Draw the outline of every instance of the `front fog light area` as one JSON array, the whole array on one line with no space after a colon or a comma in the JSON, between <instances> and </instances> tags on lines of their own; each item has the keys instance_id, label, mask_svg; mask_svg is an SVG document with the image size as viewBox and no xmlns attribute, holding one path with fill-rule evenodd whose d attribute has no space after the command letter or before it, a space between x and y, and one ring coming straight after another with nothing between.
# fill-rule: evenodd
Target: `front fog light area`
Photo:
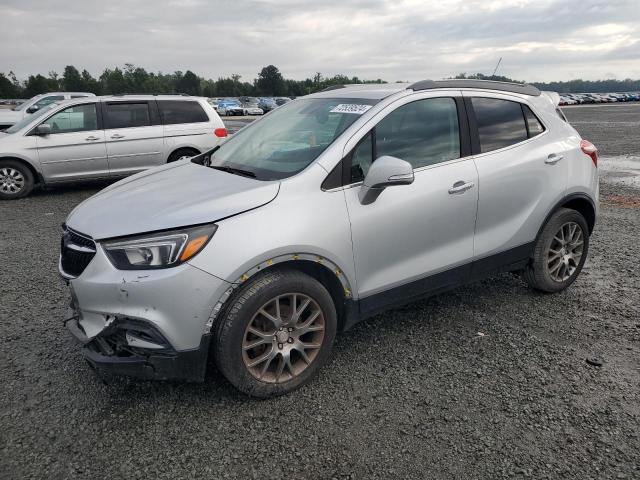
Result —
<instances>
[{"instance_id":1,"label":"front fog light area","mask_svg":"<svg viewBox=\"0 0 640 480\"><path fill-rule=\"evenodd\" d=\"M206 245L217 229L215 224L201 226L154 234L150 234L102 242L102 246L112 264L117 268L125 270L164 268L178 265L193 257Z\"/></svg>"}]
</instances>

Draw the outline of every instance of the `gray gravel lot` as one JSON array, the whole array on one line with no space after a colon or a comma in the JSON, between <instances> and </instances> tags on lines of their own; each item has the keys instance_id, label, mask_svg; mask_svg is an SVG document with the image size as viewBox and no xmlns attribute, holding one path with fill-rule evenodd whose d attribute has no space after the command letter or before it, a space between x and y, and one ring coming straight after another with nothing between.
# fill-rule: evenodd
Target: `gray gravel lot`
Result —
<instances>
[{"instance_id":1,"label":"gray gravel lot","mask_svg":"<svg viewBox=\"0 0 640 480\"><path fill-rule=\"evenodd\" d=\"M105 384L83 363L79 350L61 325L68 293L56 273L60 225L71 208L104 185L83 185L38 193L21 201L0 203L0 247L2 290L0 306L0 478L98 479L103 478L538 478L640 478L640 188L617 181L613 160L603 162L602 207L584 273L568 291L554 295L535 294L518 279L506 274L377 316L338 337L332 361L311 384L289 396L267 401L251 400L237 393L212 368L205 384L143 382L111 377ZM640 105L566 108L566 114L581 132L600 147L602 156L628 156L632 166L640 165ZM586 363L586 357L600 358L600 368Z\"/></svg>"}]
</instances>

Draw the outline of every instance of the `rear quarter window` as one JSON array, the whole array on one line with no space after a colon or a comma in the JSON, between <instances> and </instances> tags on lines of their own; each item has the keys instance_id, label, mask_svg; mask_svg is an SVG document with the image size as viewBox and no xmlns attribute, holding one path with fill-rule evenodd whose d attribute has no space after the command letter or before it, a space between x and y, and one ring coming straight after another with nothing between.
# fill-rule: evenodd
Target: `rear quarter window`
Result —
<instances>
[{"instance_id":1,"label":"rear quarter window","mask_svg":"<svg viewBox=\"0 0 640 480\"><path fill-rule=\"evenodd\" d=\"M164 125L171 124L202 123L210 121L206 113L200 104L194 101L160 100L157 101Z\"/></svg>"}]
</instances>

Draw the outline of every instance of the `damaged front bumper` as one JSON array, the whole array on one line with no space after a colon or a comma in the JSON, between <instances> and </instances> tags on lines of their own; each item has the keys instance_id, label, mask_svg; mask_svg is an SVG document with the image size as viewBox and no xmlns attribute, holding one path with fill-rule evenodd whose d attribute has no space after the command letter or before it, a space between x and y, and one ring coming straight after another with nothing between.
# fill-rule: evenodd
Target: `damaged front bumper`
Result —
<instances>
[{"instance_id":1,"label":"damaged front bumper","mask_svg":"<svg viewBox=\"0 0 640 480\"><path fill-rule=\"evenodd\" d=\"M74 338L83 345L82 353L86 361L93 369L119 375L124 375L149 380L168 380L203 381L205 377L211 334L203 334L198 348L185 351L175 351L161 333L148 324L128 319L116 320L98 335L91 339L87 337L78 320L76 312L66 322L67 328Z\"/></svg>"},{"instance_id":2,"label":"damaged front bumper","mask_svg":"<svg viewBox=\"0 0 640 480\"><path fill-rule=\"evenodd\" d=\"M98 246L95 256L78 277L67 276L60 266L60 272L69 287L71 298L71 306L66 322L67 328L83 346L83 355L92 367L114 373L148 379L203 381L205 373L210 341L211 315L214 306L230 287L229 283L188 264L166 269L138 271L122 271L115 269Z\"/></svg>"}]
</instances>

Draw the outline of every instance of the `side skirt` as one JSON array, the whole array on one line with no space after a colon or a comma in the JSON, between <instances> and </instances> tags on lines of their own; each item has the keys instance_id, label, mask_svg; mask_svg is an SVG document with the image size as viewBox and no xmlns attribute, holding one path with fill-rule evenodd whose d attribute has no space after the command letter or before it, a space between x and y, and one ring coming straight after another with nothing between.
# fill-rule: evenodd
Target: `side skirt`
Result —
<instances>
[{"instance_id":1,"label":"side skirt","mask_svg":"<svg viewBox=\"0 0 640 480\"><path fill-rule=\"evenodd\" d=\"M346 306L346 319L343 330L348 330L356 323L389 309L400 306L477 281L490 277L503 272L516 271L525 267L529 260L536 242L533 242L450 269L358 300L348 300Z\"/></svg>"}]
</instances>

